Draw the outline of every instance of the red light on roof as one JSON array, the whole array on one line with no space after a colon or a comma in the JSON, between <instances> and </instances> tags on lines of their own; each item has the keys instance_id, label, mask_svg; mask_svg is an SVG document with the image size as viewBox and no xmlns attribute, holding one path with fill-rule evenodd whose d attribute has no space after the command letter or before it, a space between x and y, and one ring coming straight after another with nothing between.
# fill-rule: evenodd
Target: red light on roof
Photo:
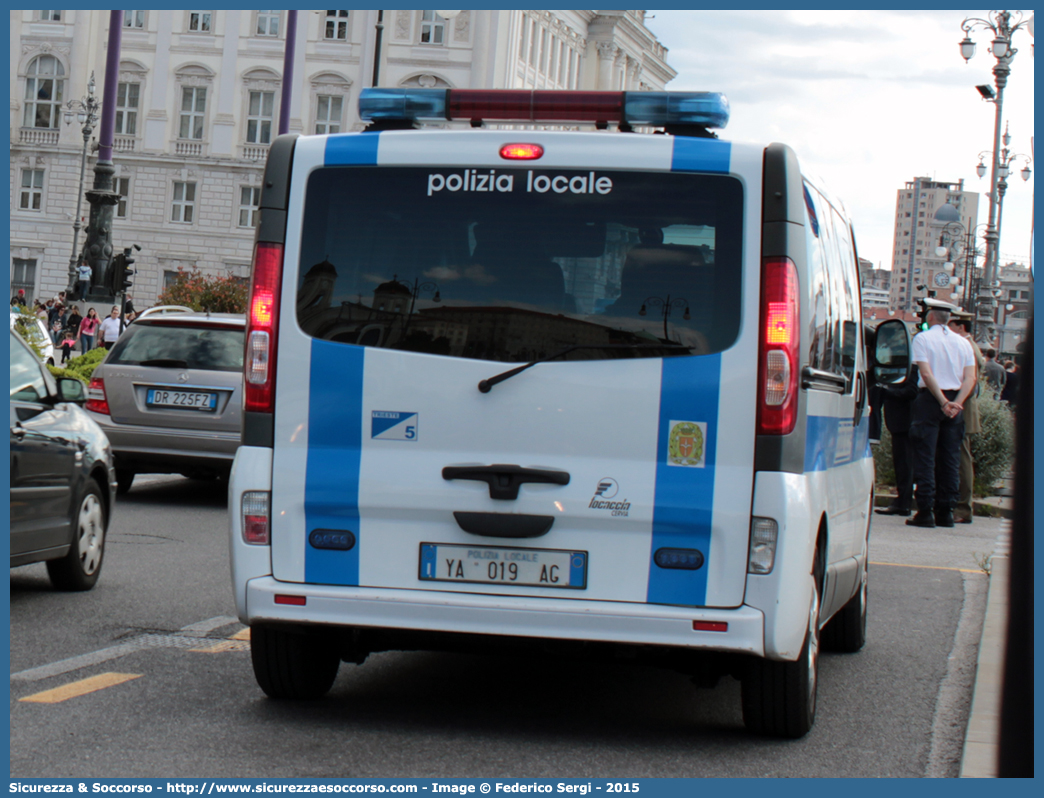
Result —
<instances>
[{"instance_id":1,"label":"red light on roof","mask_svg":"<svg viewBox=\"0 0 1044 798\"><path fill-rule=\"evenodd\" d=\"M500 156L505 159L526 160L533 160L541 158L544 153L544 148L539 144L511 143L501 147L499 152Z\"/></svg>"},{"instance_id":2,"label":"red light on roof","mask_svg":"<svg viewBox=\"0 0 1044 798\"><path fill-rule=\"evenodd\" d=\"M723 632L728 631L728 622L693 621L693 630L698 631Z\"/></svg>"}]
</instances>

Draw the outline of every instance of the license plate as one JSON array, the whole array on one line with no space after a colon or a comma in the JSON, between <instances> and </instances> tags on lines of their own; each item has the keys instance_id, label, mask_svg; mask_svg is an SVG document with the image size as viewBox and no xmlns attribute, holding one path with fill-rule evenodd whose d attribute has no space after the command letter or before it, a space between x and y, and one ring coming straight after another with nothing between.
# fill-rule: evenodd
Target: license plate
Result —
<instances>
[{"instance_id":1,"label":"license plate","mask_svg":"<svg viewBox=\"0 0 1044 798\"><path fill-rule=\"evenodd\" d=\"M505 584L540 587L584 589L586 585L587 552L577 551L449 545L423 542L420 547L420 580L427 581L460 582L490 584Z\"/></svg>"},{"instance_id":2,"label":"license plate","mask_svg":"<svg viewBox=\"0 0 1044 798\"><path fill-rule=\"evenodd\" d=\"M195 392L160 389L147 389L146 405L150 407L168 407L190 409L206 411L215 411L217 402L217 394L208 392Z\"/></svg>"}]
</instances>

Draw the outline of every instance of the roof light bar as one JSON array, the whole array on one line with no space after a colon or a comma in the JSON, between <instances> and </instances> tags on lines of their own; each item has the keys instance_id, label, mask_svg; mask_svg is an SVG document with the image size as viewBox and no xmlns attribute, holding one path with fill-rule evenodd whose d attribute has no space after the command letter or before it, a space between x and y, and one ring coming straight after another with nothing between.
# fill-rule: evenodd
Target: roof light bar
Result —
<instances>
[{"instance_id":1,"label":"roof light bar","mask_svg":"<svg viewBox=\"0 0 1044 798\"><path fill-rule=\"evenodd\" d=\"M668 125L696 125L709 128L725 128L729 117L729 104L724 94L713 92L630 92L423 89L369 88L361 90L359 100L360 118L370 121L460 120L502 120L540 122L615 122L633 125L659 126Z\"/></svg>"}]
</instances>

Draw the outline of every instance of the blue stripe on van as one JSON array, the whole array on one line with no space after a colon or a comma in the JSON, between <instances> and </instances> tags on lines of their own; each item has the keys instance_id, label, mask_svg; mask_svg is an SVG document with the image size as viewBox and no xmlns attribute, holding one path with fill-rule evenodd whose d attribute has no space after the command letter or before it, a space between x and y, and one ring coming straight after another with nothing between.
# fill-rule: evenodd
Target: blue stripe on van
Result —
<instances>
[{"instance_id":1,"label":"blue stripe on van","mask_svg":"<svg viewBox=\"0 0 1044 798\"><path fill-rule=\"evenodd\" d=\"M379 132L332 136L327 139L325 154L325 165L376 165L379 140Z\"/></svg>"},{"instance_id":2,"label":"blue stripe on van","mask_svg":"<svg viewBox=\"0 0 1044 798\"><path fill-rule=\"evenodd\" d=\"M683 137L675 137L673 150L671 170L676 171L711 172L727 174L730 169L731 147L730 143L719 140Z\"/></svg>"},{"instance_id":3,"label":"blue stripe on van","mask_svg":"<svg viewBox=\"0 0 1044 798\"><path fill-rule=\"evenodd\" d=\"M872 456L869 446L869 417L861 419L859 426L851 431L851 449L845 441L842 451L838 451L839 437L844 424L846 437L851 424L850 420L824 416L808 416L806 428L806 447L804 465L804 472L822 471Z\"/></svg>"},{"instance_id":4,"label":"blue stripe on van","mask_svg":"<svg viewBox=\"0 0 1044 798\"><path fill-rule=\"evenodd\" d=\"M359 585L359 548L364 542L360 534L359 484L362 438L363 371L365 348L312 339L309 390L309 419L305 495L305 582L318 584ZM347 530L355 535L356 545L350 550L317 549L308 542L308 536L316 529ZM329 379L333 373L338 379Z\"/></svg>"},{"instance_id":5,"label":"blue stripe on van","mask_svg":"<svg viewBox=\"0 0 1044 798\"><path fill-rule=\"evenodd\" d=\"M699 606L705 605L708 569L714 565L710 562L711 528L714 490L721 366L721 354L707 356L663 358L662 368L655 493L647 603ZM697 465L669 465L672 422L698 423L706 432L703 442L702 462ZM703 554L704 563L698 570L666 569L654 564L655 552L662 548L697 549Z\"/></svg>"}]
</instances>

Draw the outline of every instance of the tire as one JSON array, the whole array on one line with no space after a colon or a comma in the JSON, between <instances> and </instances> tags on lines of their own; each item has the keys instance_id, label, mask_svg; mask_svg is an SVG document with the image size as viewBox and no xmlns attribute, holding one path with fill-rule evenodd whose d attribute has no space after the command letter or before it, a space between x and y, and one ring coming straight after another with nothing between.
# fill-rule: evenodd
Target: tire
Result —
<instances>
[{"instance_id":1,"label":"tire","mask_svg":"<svg viewBox=\"0 0 1044 798\"><path fill-rule=\"evenodd\" d=\"M105 510L97 483L91 479L77 505L77 514L74 520L74 538L69 551L65 557L47 562L47 569L52 584L56 589L66 591L84 591L93 588L99 577L102 566L106 528Z\"/></svg>"},{"instance_id":2,"label":"tire","mask_svg":"<svg viewBox=\"0 0 1044 798\"><path fill-rule=\"evenodd\" d=\"M253 625L251 629L251 656L255 677L262 690L271 698L297 700L316 699L326 695L335 680L340 664L339 654L327 636L315 633L302 633L286 631L264 625Z\"/></svg>"},{"instance_id":3,"label":"tire","mask_svg":"<svg viewBox=\"0 0 1044 798\"><path fill-rule=\"evenodd\" d=\"M742 704L744 724L750 732L761 735L794 739L801 738L811 729L815 718L818 675L819 623L820 596L818 579L816 579L809 613L809 622L801 652L796 662L774 661L760 658L751 661L742 681Z\"/></svg>"},{"instance_id":4,"label":"tire","mask_svg":"<svg viewBox=\"0 0 1044 798\"><path fill-rule=\"evenodd\" d=\"M124 495L128 493L133 483L136 474L133 470L122 468L116 468L117 491L117 495Z\"/></svg>"},{"instance_id":5,"label":"tire","mask_svg":"<svg viewBox=\"0 0 1044 798\"><path fill-rule=\"evenodd\" d=\"M823 628L821 638L823 649L836 652L853 653L862 649L866 641L867 598L868 592L868 562L864 558L859 590L846 604Z\"/></svg>"}]
</instances>

